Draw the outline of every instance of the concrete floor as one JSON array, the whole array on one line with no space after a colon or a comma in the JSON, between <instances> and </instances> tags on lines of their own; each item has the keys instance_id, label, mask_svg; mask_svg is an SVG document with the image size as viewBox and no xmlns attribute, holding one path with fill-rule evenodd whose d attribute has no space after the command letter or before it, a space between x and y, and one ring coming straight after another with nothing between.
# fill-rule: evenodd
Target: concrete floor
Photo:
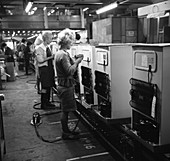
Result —
<instances>
[{"instance_id":1,"label":"concrete floor","mask_svg":"<svg viewBox=\"0 0 170 161\"><path fill-rule=\"evenodd\" d=\"M11 82L3 82L3 88L0 92L5 95L5 99L2 103L3 118L4 124L4 128L6 148L6 153L3 158L3 161L75 161L112 161L114 160L109 154L101 145L85 126L85 125L79 122L78 127L81 132L80 139L72 141L61 140L57 142L51 143L44 142L40 139L36 135L34 127L30 123L33 113L37 111L41 114L47 114L47 112L55 112L59 110L59 107L57 103L56 104L58 107L54 110L45 111L41 110L34 109L33 105L40 100L40 95L38 95L35 86L35 78L34 74L27 76L24 75L24 72L19 72L19 77L17 77L15 81ZM46 115L42 117L42 124L38 128L39 134L44 138L51 141L61 136L60 118L60 114L53 114L51 115ZM78 119L73 113L70 118L70 125L74 126ZM55 95L54 98L55 101Z\"/></svg>"}]
</instances>

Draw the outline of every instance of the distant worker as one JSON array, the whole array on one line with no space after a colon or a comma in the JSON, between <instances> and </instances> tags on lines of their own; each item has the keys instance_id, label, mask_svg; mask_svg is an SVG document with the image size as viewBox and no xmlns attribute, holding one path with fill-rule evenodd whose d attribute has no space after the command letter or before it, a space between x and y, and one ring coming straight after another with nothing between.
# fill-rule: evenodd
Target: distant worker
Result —
<instances>
[{"instance_id":1,"label":"distant worker","mask_svg":"<svg viewBox=\"0 0 170 161\"><path fill-rule=\"evenodd\" d=\"M16 62L14 60L14 51L9 47L7 45L4 41L1 45L1 49L2 53L3 54L5 58L5 62L14 62L12 63Z\"/></svg>"},{"instance_id":2,"label":"distant worker","mask_svg":"<svg viewBox=\"0 0 170 161\"><path fill-rule=\"evenodd\" d=\"M28 41L27 44L27 45L24 50L24 55L25 69L25 74L28 75L29 75L28 71L29 73L30 64L30 60L32 52L31 49L32 42Z\"/></svg>"},{"instance_id":3,"label":"distant worker","mask_svg":"<svg viewBox=\"0 0 170 161\"><path fill-rule=\"evenodd\" d=\"M36 83L37 93L40 94L41 94L41 86L39 73L38 64L37 58L35 55L34 61L35 73ZM42 36L40 33L37 38L36 37L34 44L35 48L35 52L36 50L41 43L43 42L42 37Z\"/></svg>"},{"instance_id":4,"label":"distant worker","mask_svg":"<svg viewBox=\"0 0 170 161\"><path fill-rule=\"evenodd\" d=\"M6 72L8 74L7 81L14 81L15 79L15 72L14 68L15 64L14 53L14 51L9 47L7 45L4 41L1 45L2 58L4 57Z\"/></svg>"},{"instance_id":5,"label":"distant worker","mask_svg":"<svg viewBox=\"0 0 170 161\"><path fill-rule=\"evenodd\" d=\"M25 67L24 62L24 51L26 47L26 43L27 43L26 39L23 38L21 41L20 45L17 47L18 53L18 58L19 70L24 70L24 65Z\"/></svg>"}]
</instances>

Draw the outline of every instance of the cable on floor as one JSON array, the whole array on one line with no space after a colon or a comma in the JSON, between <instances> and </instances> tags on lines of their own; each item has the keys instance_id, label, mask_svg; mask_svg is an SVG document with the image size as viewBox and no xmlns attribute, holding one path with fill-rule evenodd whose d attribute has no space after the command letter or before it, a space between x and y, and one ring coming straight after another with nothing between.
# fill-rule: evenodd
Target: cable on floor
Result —
<instances>
[{"instance_id":1,"label":"cable on floor","mask_svg":"<svg viewBox=\"0 0 170 161\"><path fill-rule=\"evenodd\" d=\"M54 113L45 113L40 115L38 112L35 112L33 115L32 124L34 127L37 137L44 142L51 143L52 143L62 140L62 138L60 137L56 137L56 139L52 140L48 140L41 136L38 131L38 126L42 123L41 118L41 116L46 115L54 114ZM58 111L56 112L55 113L56 114L61 112L62 111Z\"/></svg>"},{"instance_id":2,"label":"cable on floor","mask_svg":"<svg viewBox=\"0 0 170 161\"><path fill-rule=\"evenodd\" d=\"M41 117L43 116L55 114L61 113L61 110L57 110L59 111L49 112L48 112L41 114L40 114L37 112L33 113L33 117L31 121L31 125L33 125L36 133L37 137L44 142L50 143L54 143L59 141L62 140L62 137L56 137L56 139L52 140L48 140L41 136L38 131L38 127L42 122ZM33 106L34 109L36 109L40 110L42 108L37 108L35 107L41 104L41 102L37 103L36 102ZM80 120L80 118L79 118L75 126L71 132L74 132L76 129ZM54 94L58 94L58 93L57 89L53 88L53 91L56 93Z\"/></svg>"},{"instance_id":3,"label":"cable on floor","mask_svg":"<svg viewBox=\"0 0 170 161\"><path fill-rule=\"evenodd\" d=\"M56 139L50 140L46 139L42 136L39 134L38 129L39 125L42 123L41 118L41 117L46 115L57 114L61 112L62 111L56 111L52 113L50 112L51 113L46 113L40 114L37 112L36 111L33 115L33 119L30 121L32 121L31 123L34 127L37 137L44 142L50 143L54 143L59 141L63 139L62 138L61 136L54 138ZM74 128L71 132L74 132L76 129L80 120L80 118L79 118Z\"/></svg>"}]
</instances>

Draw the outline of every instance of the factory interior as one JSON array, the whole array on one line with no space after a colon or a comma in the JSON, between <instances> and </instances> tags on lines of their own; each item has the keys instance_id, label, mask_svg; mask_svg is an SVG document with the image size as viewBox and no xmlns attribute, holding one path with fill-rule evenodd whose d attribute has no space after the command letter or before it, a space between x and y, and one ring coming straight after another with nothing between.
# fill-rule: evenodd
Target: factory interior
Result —
<instances>
[{"instance_id":1,"label":"factory interior","mask_svg":"<svg viewBox=\"0 0 170 161\"><path fill-rule=\"evenodd\" d=\"M9 48L13 51L14 62L8 62L2 55L2 44L0 48L0 157L0 161L170 161L170 127L167 122L170 122L170 104L169 100L170 92L170 88L169 84L170 80L170 39L170 0L0 0L0 44L6 43ZM77 36L75 42L68 51L70 57L74 59L76 55L83 54L83 59L79 65L74 77L75 83L75 90L74 95L76 100L77 110L69 115L69 128L80 132L78 139L72 140L66 140L61 137L61 125L60 121L61 109L61 101L56 90L53 89L50 96L51 101L55 106L48 109L41 109L41 88L38 87L37 82L35 64L35 54L30 55L28 71L26 71L26 66L17 54L17 45L24 39L33 45L37 37L45 31L52 31L53 39L51 45L51 52L56 55L58 50L57 38L58 34L66 28L71 29ZM34 46L30 50L34 53ZM56 84L57 86L57 77L55 72Z\"/></svg>"}]
</instances>

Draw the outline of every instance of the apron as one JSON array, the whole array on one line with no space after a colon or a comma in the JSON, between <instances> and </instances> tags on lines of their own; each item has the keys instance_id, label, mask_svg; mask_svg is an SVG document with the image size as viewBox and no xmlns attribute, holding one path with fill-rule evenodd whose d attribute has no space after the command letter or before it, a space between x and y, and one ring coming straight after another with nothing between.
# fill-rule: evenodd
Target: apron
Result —
<instances>
[{"instance_id":1,"label":"apron","mask_svg":"<svg viewBox=\"0 0 170 161\"><path fill-rule=\"evenodd\" d=\"M40 79L42 87L42 88L46 88L55 86L55 77L53 64L53 60L51 59L49 60L48 61L48 66L44 66L39 68ZM47 47L46 53L47 51L47 57L50 57L51 56L51 52L49 48Z\"/></svg>"}]
</instances>

